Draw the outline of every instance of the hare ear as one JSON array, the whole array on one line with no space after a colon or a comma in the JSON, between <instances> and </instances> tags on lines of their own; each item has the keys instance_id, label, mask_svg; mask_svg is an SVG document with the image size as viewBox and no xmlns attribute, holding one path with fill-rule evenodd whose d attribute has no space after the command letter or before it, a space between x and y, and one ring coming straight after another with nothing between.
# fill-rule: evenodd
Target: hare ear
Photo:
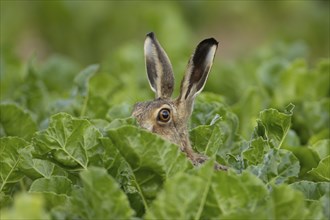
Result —
<instances>
[{"instance_id":1,"label":"hare ear","mask_svg":"<svg viewBox=\"0 0 330 220\"><path fill-rule=\"evenodd\" d=\"M189 113L192 111L192 106L195 96L202 91L207 80L213 61L215 54L217 49L218 43L214 38L210 38L204 40L199 43L194 53L190 59L188 65L185 75L181 83L180 95L177 100L181 103L186 103L185 109L186 107Z\"/></svg>"},{"instance_id":2,"label":"hare ear","mask_svg":"<svg viewBox=\"0 0 330 220\"><path fill-rule=\"evenodd\" d=\"M148 79L152 90L156 93L156 98L168 98L172 95L174 87L174 77L171 63L167 55L157 40L153 32L147 34L144 45L144 49L146 66Z\"/></svg>"}]
</instances>

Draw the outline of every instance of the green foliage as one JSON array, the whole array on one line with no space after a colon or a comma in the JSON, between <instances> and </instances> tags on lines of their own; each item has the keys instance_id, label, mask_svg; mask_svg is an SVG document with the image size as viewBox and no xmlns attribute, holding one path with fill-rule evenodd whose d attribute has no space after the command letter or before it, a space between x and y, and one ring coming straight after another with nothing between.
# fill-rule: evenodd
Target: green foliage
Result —
<instances>
[{"instance_id":1,"label":"green foliage","mask_svg":"<svg viewBox=\"0 0 330 220\"><path fill-rule=\"evenodd\" d=\"M177 146L147 131L140 129L132 118L124 118L111 109L112 121L106 120L105 115L101 124L95 123L90 119L77 118L66 113L60 113L52 115L46 129L34 132L33 137L25 136L25 140L20 137L1 137L1 157L6 159L1 162L1 194L3 217L14 218L24 215L27 211L22 209L22 205L15 202L18 198L12 197L16 191L29 190L20 196L37 203L35 210L25 215L51 217L55 219L72 218L92 219L97 218L128 218L141 217L145 219L165 218L200 219L214 219L218 218L235 219L245 218L276 219L286 218L291 219L328 218L329 214L326 208L329 200L329 140L321 140L310 146L290 146L286 143L296 143L289 134L293 113L293 105L289 105L284 112L273 109L266 109L260 112L251 140L244 140L238 133L238 118L221 101L216 95L205 93L198 98L192 119L190 136L195 150L208 155L211 159L201 166L194 168ZM215 160L230 167L228 172L215 171L213 167ZM115 106L125 111L126 105ZM13 105L12 111L23 108Z\"/></svg>"},{"instance_id":2,"label":"green foliage","mask_svg":"<svg viewBox=\"0 0 330 220\"><path fill-rule=\"evenodd\" d=\"M129 203L127 197L120 189L118 184L112 177L108 175L106 170L101 168L91 167L88 170L84 171L80 174L82 182L82 188L74 190L71 202L72 206L72 213L69 214L74 214L84 219L127 219L133 216L134 211L130 208Z\"/></svg>"},{"instance_id":3,"label":"green foliage","mask_svg":"<svg viewBox=\"0 0 330 220\"><path fill-rule=\"evenodd\" d=\"M19 149L21 149L27 146L28 144L26 141L17 137L4 137L0 139L1 143L1 148L0 154L2 159L1 162L1 174L0 172L1 180L1 185L0 189L1 193L6 192L6 191L10 193L13 183L17 183L21 179L25 176L24 175L18 168L21 159L19 156Z\"/></svg>"},{"instance_id":4,"label":"green foliage","mask_svg":"<svg viewBox=\"0 0 330 220\"><path fill-rule=\"evenodd\" d=\"M330 163L330 156L327 156L327 157L321 160L317 167L312 169L309 173L314 176L321 181L330 181L330 169L329 171Z\"/></svg>"},{"instance_id":5,"label":"green foliage","mask_svg":"<svg viewBox=\"0 0 330 220\"><path fill-rule=\"evenodd\" d=\"M14 202L14 206L9 209L1 210L0 215L1 219L44 219L46 220L51 219L49 214L45 211L43 207L44 205L44 201L41 195L21 194L19 194L15 196Z\"/></svg>"},{"instance_id":6,"label":"green foliage","mask_svg":"<svg viewBox=\"0 0 330 220\"><path fill-rule=\"evenodd\" d=\"M282 111L272 108L267 108L254 115L257 106L247 104L253 99L259 103L264 98L274 102L274 88L259 87L267 93L258 94L254 88L237 103L231 106L225 97L209 92L204 92L198 96L190 124L190 139L195 150L206 155L210 158L204 165L194 168L177 146L153 134L138 127L134 119L129 117L132 107L131 100L123 100L122 104L107 99L118 92L114 88L110 95L102 86L109 85L118 86L107 73L97 73L98 66L91 65L72 78L72 86L65 91L58 91L55 87L49 86L45 79L31 65L27 71L33 76L18 94L28 89L36 92L34 85L40 85L46 92L42 95L51 100L51 107L42 105L38 100L27 102L31 97L26 93L24 99L13 99L1 103L1 192L1 203L2 215L6 218L17 218L25 216L59 219L132 218L153 219L157 218L208 219L224 218L229 219L282 219L324 219L330 216L328 209L330 180L329 167L329 140L327 123L329 119L329 98L324 89L304 101L305 92L299 99L291 99L275 104L282 106ZM215 161L230 167L228 172L214 171L213 165ZM25 210L20 203L28 200L37 206L32 210ZM293 91L292 97L299 97L300 90ZM297 105L284 105L291 101ZM21 202L17 202L20 197L24 198ZM308 70L292 70L304 72ZM283 94L289 92L284 89ZM319 74L315 69L314 74Z\"/></svg>"},{"instance_id":7,"label":"green foliage","mask_svg":"<svg viewBox=\"0 0 330 220\"><path fill-rule=\"evenodd\" d=\"M60 1L49 3L48 7L30 2L27 12L35 11L40 13L28 13L5 0L4 6L23 12L12 15L6 11L1 14L1 18L14 20L12 32L1 35L1 47L0 98L0 209L0 219L227 219L329 219L330 189L330 98L329 59L320 59L319 53L326 48L319 33L325 21L321 19L324 13L320 8L315 16L309 6L317 7L311 2L300 8L304 16L313 14L313 20L308 21L314 31L305 33L307 43L286 41L267 45L244 58L231 63L215 60L209 79L203 92L197 96L189 125L190 140L195 151L207 155L210 159L198 167L194 167L176 145L156 135L138 127L134 118L130 117L134 102L153 98L144 72L143 53L143 34L153 27L172 61L178 79L182 78L183 71L198 34L190 37L190 33L204 33L199 28L215 30L219 25L218 14L218 2L209 2L205 6L198 2L162 2L154 6L135 4L134 10L126 3L102 2L77 5L72 2ZM35 58L23 63L16 57L11 40L13 35L20 33L19 24L23 20L35 21L39 35L53 43L54 49L71 56L54 55L40 63ZM293 3L272 3L275 11L282 11L291 16L286 6ZM228 172L215 171L213 167L215 162L228 166ZM221 39L217 56L222 55L228 42ZM223 7L242 14L241 9L224 2ZM209 27L204 27L201 18L212 20ZM240 36L239 45L243 45L248 40ZM123 9L128 16L117 18L123 12L115 8ZM268 22L275 16L267 10ZM287 29L286 35L289 40L294 34ZM294 28L294 32L305 32L307 23L302 30ZM86 26L92 31L93 35L87 35ZM85 65L93 61L102 65ZM307 60L310 48L313 57ZM265 9L260 4L256 9ZM267 27L278 28L267 23ZM23 46L17 45L17 52ZM29 38L23 32L23 38ZM79 64L70 59L79 60Z\"/></svg>"},{"instance_id":8,"label":"green foliage","mask_svg":"<svg viewBox=\"0 0 330 220\"><path fill-rule=\"evenodd\" d=\"M4 104L0 104L0 110L1 114L0 125L0 136L16 136L24 138L31 138L31 137L36 130L37 132L37 126L31 116L28 112L17 105L12 103L2 103Z\"/></svg>"},{"instance_id":9,"label":"green foliage","mask_svg":"<svg viewBox=\"0 0 330 220\"><path fill-rule=\"evenodd\" d=\"M101 144L98 138L101 136L100 132L86 120L82 119L76 119L69 115L64 113L60 113L52 116L49 126L46 130L38 132L35 135L32 142L34 146L36 157L47 159L52 161L63 167L75 169L86 169L88 165L103 163L100 159L102 152Z\"/></svg>"}]
</instances>

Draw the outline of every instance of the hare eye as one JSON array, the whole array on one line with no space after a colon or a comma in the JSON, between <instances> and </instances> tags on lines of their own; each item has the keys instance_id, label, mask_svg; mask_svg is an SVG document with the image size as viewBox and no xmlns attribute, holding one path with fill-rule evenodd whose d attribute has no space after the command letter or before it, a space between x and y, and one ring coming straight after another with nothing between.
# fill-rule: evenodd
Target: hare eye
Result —
<instances>
[{"instance_id":1,"label":"hare eye","mask_svg":"<svg viewBox=\"0 0 330 220\"><path fill-rule=\"evenodd\" d=\"M163 122L168 122L170 119L170 110L168 109L163 108L165 109L161 109L158 114L158 120L162 121Z\"/></svg>"}]
</instances>

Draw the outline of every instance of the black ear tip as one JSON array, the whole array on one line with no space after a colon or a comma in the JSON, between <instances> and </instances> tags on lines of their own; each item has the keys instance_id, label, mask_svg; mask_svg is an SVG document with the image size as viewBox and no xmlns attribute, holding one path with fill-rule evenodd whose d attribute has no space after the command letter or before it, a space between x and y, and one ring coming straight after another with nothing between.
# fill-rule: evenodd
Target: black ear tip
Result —
<instances>
[{"instance_id":1,"label":"black ear tip","mask_svg":"<svg viewBox=\"0 0 330 220\"><path fill-rule=\"evenodd\" d=\"M150 32L145 36L152 38L152 40L155 36L154 32Z\"/></svg>"},{"instance_id":2,"label":"black ear tip","mask_svg":"<svg viewBox=\"0 0 330 220\"><path fill-rule=\"evenodd\" d=\"M214 44L218 45L220 43L214 38L210 38L210 39Z\"/></svg>"},{"instance_id":3,"label":"black ear tip","mask_svg":"<svg viewBox=\"0 0 330 220\"><path fill-rule=\"evenodd\" d=\"M203 43L211 45L217 45L220 43L214 38L209 38L204 40L200 43Z\"/></svg>"},{"instance_id":4,"label":"black ear tip","mask_svg":"<svg viewBox=\"0 0 330 220\"><path fill-rule=\"evenodd\" d=\"M198 47L202 46L206 46L210 47L214 45L218 46L219 42L214 38L208 38L206 39L205 39L199 43Z\"/></svg>"}]
</instances>

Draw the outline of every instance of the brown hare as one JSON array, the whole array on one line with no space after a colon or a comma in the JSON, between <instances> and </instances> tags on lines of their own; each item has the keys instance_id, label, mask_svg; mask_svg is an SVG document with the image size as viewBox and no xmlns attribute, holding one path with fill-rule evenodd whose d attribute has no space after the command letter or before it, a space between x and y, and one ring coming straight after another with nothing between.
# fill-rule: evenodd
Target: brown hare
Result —
<instances>
[{"instance_id":1,"label":"brown hare","mask_svg":"<svg viewBox=\"0 0 330 220\"><path fill-rule=\"evenodd\" d=\"M158 134L173 143L177 144L192 162L195 166L202 163L208 158L206 156L194 152L190 143L188 129L188 121L192 113L195 96L202 91L209 74L217 48L218 42L213 38L203 40L198 45L189 61L185 75L181 83L180 94L176 99L170 99L174 88L174 77L171 63L167 55L157 40L154 33L150 32L146 37L144 45L144 49L147 74L150 85L156 96L154 101L150 101L142 102L135 104L132 114L137 120L138 123L141 127ZM226 170L227 167L217 164L215 166L216 169Z\"/></svg>"}]
</instances>

